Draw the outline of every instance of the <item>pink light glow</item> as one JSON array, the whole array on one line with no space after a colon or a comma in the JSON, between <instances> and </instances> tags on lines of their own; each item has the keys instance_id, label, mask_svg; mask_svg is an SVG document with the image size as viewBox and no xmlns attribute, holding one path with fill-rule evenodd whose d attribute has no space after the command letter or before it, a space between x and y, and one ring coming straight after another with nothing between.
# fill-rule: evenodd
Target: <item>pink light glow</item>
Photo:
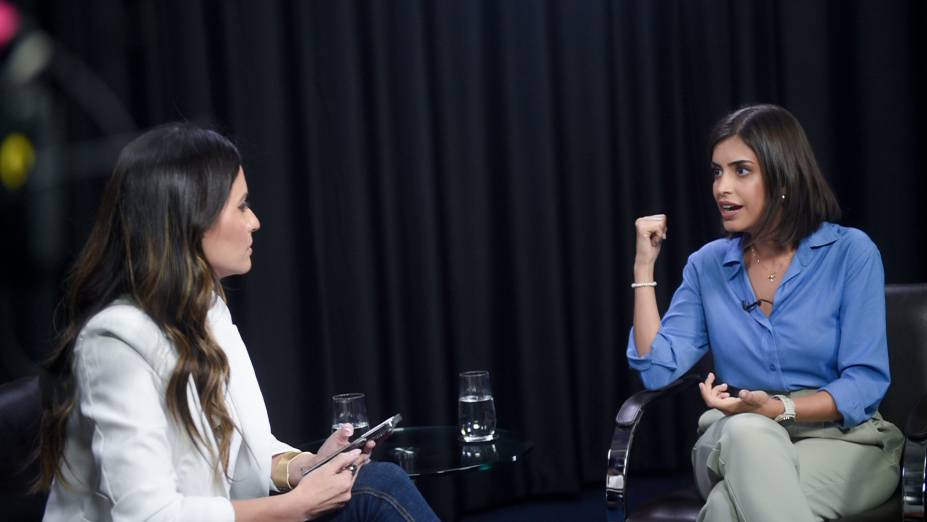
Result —
<instances>
[{"instance_id":1,"label":"pink light glow","mask_svg":"<svg viewBox=\"0 0 927 522\"><path fill-rule=\"evenodd\" d=\"M4 1L0 0L0 49L3 49L9 41L13 39L17 32L19 27L20 17L15 7Z\"/></svg>"}]
</instances>

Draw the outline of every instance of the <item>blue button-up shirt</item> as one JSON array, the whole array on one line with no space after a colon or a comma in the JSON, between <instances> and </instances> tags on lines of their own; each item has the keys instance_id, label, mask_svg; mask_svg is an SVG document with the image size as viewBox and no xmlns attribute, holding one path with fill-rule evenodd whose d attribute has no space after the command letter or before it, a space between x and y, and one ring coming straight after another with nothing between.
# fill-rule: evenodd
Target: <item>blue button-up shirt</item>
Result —
<instances>
[{"instance_id":1,"label":"blue button-up shirt","mask_svg":"<svg viewBox=\"0 0 927 522\"><path fill-rule=\"evenodd\" d=\"M769 318L757 307L745 312L743 304L757 301L744 264L740 238L714 240L691 255L684 269L682 285L677 289L648 355L640 358L635 348L633 327L626 352L631 367L639 371L645 386L651 389L666 385L686 372L711 348L719 381L741 388L777 391L804 389L826 390L833 398L847 428L869 419L876 411L890 383L885 321L884 274L879 250L862 231L825 222L813 234L801 241L785 276L773 299L775 304Z\"/></svg>"}]
</instances>

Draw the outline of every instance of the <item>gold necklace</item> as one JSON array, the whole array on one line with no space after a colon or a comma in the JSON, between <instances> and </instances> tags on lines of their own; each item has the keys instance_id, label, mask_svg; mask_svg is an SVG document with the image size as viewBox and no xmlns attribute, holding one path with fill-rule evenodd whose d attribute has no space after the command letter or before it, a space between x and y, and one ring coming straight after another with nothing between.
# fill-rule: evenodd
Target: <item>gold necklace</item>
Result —
<instances>
[{"instance_id":1,"label":"gold necklace","mask_svg":"<svg viewBox=\"0 0 927 522\"><path fill-rule=\"evenodd\" d=\"M755 248L755 247L751 246L750 248L752 253L755 265L760 266L760 260ZM775 282L777 271L772 269L766 277L770 283Z\"/></svg>"}]
</instances>

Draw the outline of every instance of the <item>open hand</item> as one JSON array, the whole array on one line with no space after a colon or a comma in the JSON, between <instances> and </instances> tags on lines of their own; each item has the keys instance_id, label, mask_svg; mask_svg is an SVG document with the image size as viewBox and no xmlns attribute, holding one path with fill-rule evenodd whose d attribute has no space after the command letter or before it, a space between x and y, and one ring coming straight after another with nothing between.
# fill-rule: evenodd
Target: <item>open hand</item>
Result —
<instances>
[{"instance_id":1,"label":"open hand","mask_svg":"<svg viewBox=\"0 0 927 522\"><path fill-rule=\"evenodd\" d=\"M739 413L759 413L769 416L766 411L769 407L770 396L764 391L741 390L736 397L731 396L726 383L715 385L715 375L710 372L704 382L699 383L699 388L703 399L708 407L717 409L726 415L731 415Z\"/></svg>"}]
</instances>

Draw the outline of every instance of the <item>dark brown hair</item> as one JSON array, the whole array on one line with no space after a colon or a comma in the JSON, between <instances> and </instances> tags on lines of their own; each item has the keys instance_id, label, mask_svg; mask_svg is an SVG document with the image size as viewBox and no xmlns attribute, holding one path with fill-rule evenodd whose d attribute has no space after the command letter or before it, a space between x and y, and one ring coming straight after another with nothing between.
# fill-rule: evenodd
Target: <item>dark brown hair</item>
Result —
<instances>
[{"instance_id":1,"label":"dark brown hair","mask_svg":"<svg viewBox=\"0 0 927 522\"><path fill-rule=\"evenodd\" d=\"M766 196L765 210L752 234L744 233L744 248L758 240L768 240L783 246L797 247L800 241L814 232L823 221L834 221L840 218L841 211L836 198L820 171L811 146L798 120L787 110L779 106L768 104L745 106L722 118L711 132L709 142L709 157L719 143L736 135L756 154L762 172Z\"/></svg>"},{"instance_id":2,"label":"dark brown hair","mask_svg":"<svg viewBox=\"0 0 927 522\"><path fill-rule=\"evenodd\" d=\"M227 200L241 164L240 153L228 139L217 133L180 122L153 128L127 145L121 152L104 192L91 235L68 275L65 297L59 309L59 324L64 324L58 348L45 365L41 380L43 412L39 458L40 476L35 489L48 489L53 479L63 480L62 469L68 419L76 407L77 393L72 365L76 338L89 319L118 298L127 298L154 321L174 345L178 358L166 389L166 408L199 448L209 448L196 426L187 399L187 384L192 376L202 407L219 445L215 469L227 473L229 446L234 425L223 401L229 373L227 357L207 331L207 313L217 296L224 298L219 280L206 259L201 244L204 233L215 223Z\"/></svg>"}]
</instances>

